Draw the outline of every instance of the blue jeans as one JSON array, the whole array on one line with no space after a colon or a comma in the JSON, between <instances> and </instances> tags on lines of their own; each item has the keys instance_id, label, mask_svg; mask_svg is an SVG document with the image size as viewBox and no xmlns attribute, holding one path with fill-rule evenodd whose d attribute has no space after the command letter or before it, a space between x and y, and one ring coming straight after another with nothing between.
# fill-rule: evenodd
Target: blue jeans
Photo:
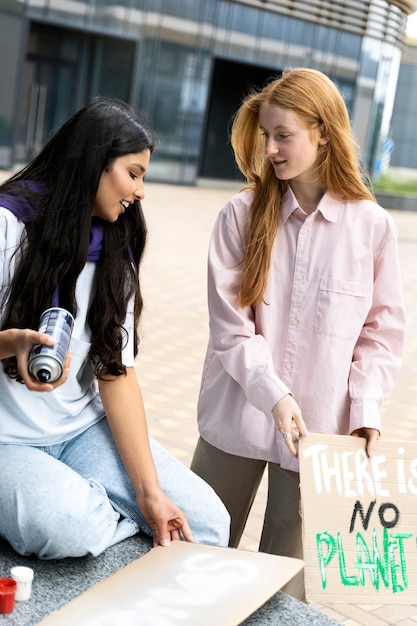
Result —
<instances>
[{"instance_id":1,"label":"blue jeans","mask_svg":"<svg viewBox=\"0 0 417 626\"><path fill-rule=\"evenodd\" d=\"M151 532L138 507L134 492L117 450L106 419L102 419L82 434L64 443L45 447L8 444L0 444L0 534L22 555L36 554L40 559L53 559L82 556L87 554L98 555L107 548L141 531L151 536ZM224 506L211 487L170 454L155 441L151 439L151 447L161 487L186 515L196 542L224 546L228 545L230 518Z\"/></svg>"}]
</instances>

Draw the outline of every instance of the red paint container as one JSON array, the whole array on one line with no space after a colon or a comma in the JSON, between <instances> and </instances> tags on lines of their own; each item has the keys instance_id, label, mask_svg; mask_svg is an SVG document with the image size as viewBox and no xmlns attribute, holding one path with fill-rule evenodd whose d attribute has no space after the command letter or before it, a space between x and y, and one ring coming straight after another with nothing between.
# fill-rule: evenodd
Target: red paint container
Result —
<instances>
[{"instance_id":1,"label":"red paint container","mask_svg":"<svg viewBox=\"0 0 417 626\"><path fill-rule=\"evenodd\" d=\"M17 586L16 581L11 578L0 578L0 613L8 613L13 611L15 602L15 597Z\"/></svg>"}]
</instances>

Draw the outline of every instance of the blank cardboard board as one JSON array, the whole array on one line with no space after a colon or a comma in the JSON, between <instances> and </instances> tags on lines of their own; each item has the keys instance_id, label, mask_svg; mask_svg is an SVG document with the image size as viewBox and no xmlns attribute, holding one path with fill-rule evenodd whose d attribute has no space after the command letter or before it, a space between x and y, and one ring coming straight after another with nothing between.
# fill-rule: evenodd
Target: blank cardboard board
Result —
<instances>
[{"instance_id":1,"label":"blank cardboard board","mask_svg":"<svg viewBox=\"0 0 417 626\"><path fill-rule=\"evenodd\" d=\"M370 460L365 453L365 439L348 436L311 434L300 440L299 451L306 591L308 601L327 603L416 604L417 597L417 442L378 440L374 457Z\"/></svg>"},{"instance_id":2,"label":"blank cardboard board","mask_svg":"<svg viewBox=\"0 0 417 626\"><path fill-rule=\"evenodd\" d=\"M223 548L175 541L168 547L157 547L113 575L94 586L62 608L43 619L39 624L43 626L134 626L205 626L236 626L262 605L304 567L301 560L229 548Z\"/></svg>"}]
</instances>

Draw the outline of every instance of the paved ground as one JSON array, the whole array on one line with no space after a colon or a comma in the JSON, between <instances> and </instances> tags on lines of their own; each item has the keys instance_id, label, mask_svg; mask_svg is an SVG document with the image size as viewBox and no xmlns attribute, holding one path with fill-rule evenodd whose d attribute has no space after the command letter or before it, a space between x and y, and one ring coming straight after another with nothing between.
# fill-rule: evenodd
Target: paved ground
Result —
<instances>
[{"instance_id":1,"label":"paved ground","mask_svg":"<svg viewBox=\"0 0 417 626\"><path fill-rule=\"evenodd\" d=\"M206 251L212 225L218 212L231 193L231 189L187 187L146 183L146 199L143 204L149 228L149 244L143 266L142 276L145 305L141 331L142 341L137 368L145 400L150 433L188 466L197 437L196 418L196 406L201 372L208 332L206 302ZM399 243L408 315L408 330L404 356L404 366L395 391L384 407L385 437L417 441L417 299L417 212L391 211L399 230ZM354 605L314 606L334 619L346 625L383 626L387 624L410 626L417 624L417 597L415 606L396 606ZM256 551L259 540L266 490L263 482L239 547Z\"/></svg>"}]
</instances>

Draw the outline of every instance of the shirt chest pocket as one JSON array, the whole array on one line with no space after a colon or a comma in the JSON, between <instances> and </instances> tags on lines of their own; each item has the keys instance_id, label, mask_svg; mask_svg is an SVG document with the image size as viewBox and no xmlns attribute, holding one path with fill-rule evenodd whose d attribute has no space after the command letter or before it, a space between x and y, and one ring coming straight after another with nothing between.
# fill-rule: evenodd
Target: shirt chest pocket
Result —
<instances>
[{"instance_id":1,"label":"shirt chest pocket","mask_svg":"<svg viewBox=\"0 0 417 626\"><path fill-rule=\"evenodd\" d=\"M315 330L320 334L349 339L356 339L358 336L365 321L369 307L368 287L366 283L322 277L320 282L315 321Z\"/></svg>"}]
</instances>

